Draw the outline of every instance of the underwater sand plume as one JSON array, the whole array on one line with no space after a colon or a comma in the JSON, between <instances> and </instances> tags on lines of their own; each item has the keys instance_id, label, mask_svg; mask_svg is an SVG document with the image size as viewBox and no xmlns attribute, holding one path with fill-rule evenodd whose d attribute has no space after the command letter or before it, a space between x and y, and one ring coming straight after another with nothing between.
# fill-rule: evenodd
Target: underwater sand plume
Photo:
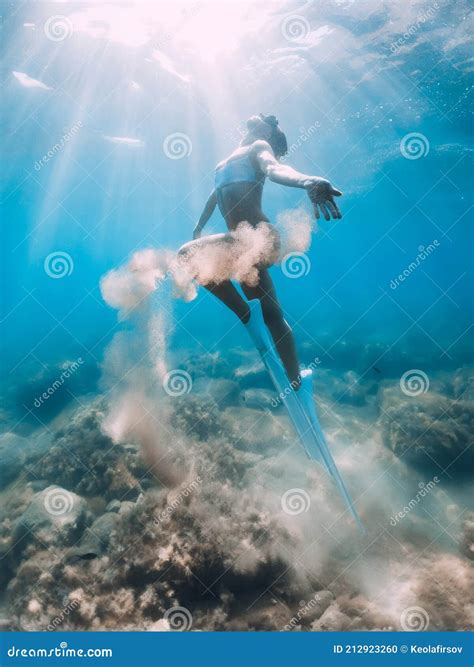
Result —
<instances>
[{"instance_id":1,"label":"underwater sand plume","mask_svg":"<svg viewBox=\"0 0 474 667\"><path fill-rule=\"evenodd\" d=\"M136 310L144 307L148 297L169 280L173 287L174 296L190 301L197 297L197 284L218 283L227 280L234 280L254 286L258 279L258 266L271 266L290 252L304 252L309 248L313 223L305 211L285 211L278 219L278 224L275 228L263 221L254 227L247 223L241 223L234 232L204 237L183 246L179 254L166 250L146 249L136 252L127 264L106 274L101 281L102 296L109 305L119 310L122 318L127 318Z\"/></svg>"},{"instance_id":2,"label":"underwater sand plume","mask_svg":"<svg viewBox=\"0 0 474 667\"><path fill-rule=\"evenodd\" d=\"M218 283L231 279L253 286L258 282L258 267L271 265L277 261L279 254L279 236L273 227L267 223L263 222L254 227L247 223L240 223L235 231L201 238L184 245L179 251L179 255L185 268L199 284Z\"/></svg>"}]
</instances>

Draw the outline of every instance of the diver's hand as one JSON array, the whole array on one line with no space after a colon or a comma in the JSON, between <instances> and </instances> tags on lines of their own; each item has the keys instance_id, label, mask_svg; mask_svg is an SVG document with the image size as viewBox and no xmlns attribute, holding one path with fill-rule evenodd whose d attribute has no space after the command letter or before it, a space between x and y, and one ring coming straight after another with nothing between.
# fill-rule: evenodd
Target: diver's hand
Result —
<instances>
[{"instance_id":1,"label":"diver's hand","mask_svg":"<svg viewBox=\"0 0 474 667\"><path fill-rule=\"evenodd\" d=\"M342 196L342 192L332 186L328 180L318 177L311 177L305 182L304 186L313 205L316 220L320 218L320 210L326 220L330 221L331 215L333 219L340 219L342 215L333 197Z\"/></svg>"},{"instance_id":2,"label":"diver's hand","mask_svg":"<svg viewBox=\"0 0 474 667\"><path fill-rule=\"evenodd\" d=\"M203 228L198 225L197 224L193 231L193 240L195 240L201 237L202 229Z\"/></svg>"}]
</instances>

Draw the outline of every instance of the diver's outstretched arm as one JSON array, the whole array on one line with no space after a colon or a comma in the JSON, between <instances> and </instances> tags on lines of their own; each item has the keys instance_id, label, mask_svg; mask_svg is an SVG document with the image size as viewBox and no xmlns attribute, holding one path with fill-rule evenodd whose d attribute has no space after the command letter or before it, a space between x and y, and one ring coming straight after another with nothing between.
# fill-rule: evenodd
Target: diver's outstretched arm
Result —
<instances>
[{"instance_id":1,"label":"diver's outstretched arm","mask_svg":"<svg viewBox=\"0 0 474 667\"><path fill-rule=\"evenodd\" d=\"M341 196L342 192L332 186L330 182L322 177L306 175L301 173L289 166L278 162L269 143L262 140L254 143L255 157L260 167L267 177L274 182L287 186L306 189L313 205L315 215L316 219L320 217L319 208L327 221L331 217L338 220L342 215L334 199L335 196Z\"/></svg>"},{"instance_id":2,"label":"diver's outstretched arm","mask_svg":"<svg viewBox=\"0 0 474 667\"><path fill-rule=\"evenodd\" d=\"M199 238L201 234L202 230L207 223L214 211L217 204L217 197L216 192L214 189L208 198L202 213L196 226L193 232L193 239Z\"/></svg>"}]
</instances>

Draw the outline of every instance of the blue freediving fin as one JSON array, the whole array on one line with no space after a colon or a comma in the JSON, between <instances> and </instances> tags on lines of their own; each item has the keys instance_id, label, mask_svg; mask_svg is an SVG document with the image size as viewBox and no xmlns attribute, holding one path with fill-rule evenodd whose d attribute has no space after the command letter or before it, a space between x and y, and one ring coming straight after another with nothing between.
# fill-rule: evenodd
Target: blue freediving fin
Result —
<instances>
[{"instance_id":1,"label":"blue freediving fin","mask_svg":"<svg viewBox=\"0 0 474 667\"><path fill-rule=\"evenodd\" d=\"M327 444L318 419L314 402L312 388L312 371L308 369L300 372L301 380L301 386L296 396L301 403L305 412L311 423L313 435L316 440L321 456L324 461L326 468L332 476L346 505L360 530L365 533L364 527L356 511L353 503L348 491L335 463Z\"/></svg>"},{"instance_id":2,"label":"blue freediving fin","mask_svg":"<svg viewBox=\"0 0 474 667\"><path fill-rule=\"evenodd\" d=\"M260 355L262 360L281 399L286 408L298 436L309 458L323 462L322 458L313 438L311 430L311 425L305 415L304 410L290 384L288 377L280 359L274 349L270 335L263 318L260 300L249 300L250 318L245 326Z\"/></svg>"},{"instance_id":3,"label":"blue freediving fin","mask_svg":"<svg viewBox=\"0 0 474 667\"><path fill-rule=\"evenodd\" d=\"M299 392L294 392L282 363L274 348L272 340L263 318L260 301L257 299L249 301L250 317L245 326L259 353L277 391L282 399L299 438L309 458L316 460L323 464L327 471L333 478L350 512L359 528L363 531L364 529L326 443L317 416L312 395L312 371L301 371L301 386Z\"/></svg>"}]
</instances>

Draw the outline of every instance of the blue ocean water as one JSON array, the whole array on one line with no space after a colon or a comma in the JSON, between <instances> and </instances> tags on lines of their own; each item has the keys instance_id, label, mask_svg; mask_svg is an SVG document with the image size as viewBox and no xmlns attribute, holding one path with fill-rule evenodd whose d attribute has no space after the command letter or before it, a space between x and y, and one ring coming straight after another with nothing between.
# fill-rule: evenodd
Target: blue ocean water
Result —
<instances>
[{"instance_id":1,"label":"blue ocean water","mask_svg":"<svg viewBox=\"0 0 474 667\"><path fill-rule=\"evenodd\" d=\"M373 2L273 3L232 3L229 17L215 4L140 3L136 15L127 17L127 5L118 9L71 2L58 7L45 3L4 3L2 141L6 158L2 162L3 256L6 366L18 374L23 364L55 363L84 354L96 365L115 325L115 313L103 304L98 287L101 275L127 259L134 250L147 247L176 249L188 239L212 185L214 165L236 147L246 117L259 111L276 114L292 148L287 162L304 173L323 175L344 191L341 222L319 222L308 256L312 270L298 280L286 278L276 266L272 273L287 317L299 341L326 336L336 340L379 341L392 347L409 346L414 365L419 354L431 357L433 366L467 354L472 311L472 229L469 212L472 205L472 162L470 101L472 64L467 3L385 3ZM197 307L176 303L177 319L184 325L175 330L173 346L193 347L197 338L207 349L238 344L241 332L231 327L233 316L206 294L199 294ZM273 222L282 210L310 206L302 191L266 184L263 207ZM43 269L46 256L61 251L72 257L73 271L63 279L51 279ZM167 136L182 132L193 151L181 159L169 159L162 146ZM391 282L436 239L440 246L395 290ZM406 159L399 146L409 133L422 134L417 159ZM223 222L216 213L208 230L223 231ZM49 29L46 23L54 11L63 13ZM212 15L220 34L213 46ZM52 158L40 162L53 149Z\"/></svg>"},{"instance_id":2,"label":"blue ocean water","mask_svg":"<svg viewBox=\"0 0 474 667\"><path fill-rule=\"evenodd\" d=\"M2 431L0 447L2 509L0 524L11 629L134 629L169 630L169 611L177 607L194 629L286 630L408 629L413 611L426 630L465 630L472 626L467 595L473 530L467 476L472 465L472 324L473 314L472 13L466 0L230 2L18 2L2 3L1 125L2 297ZM144 249L172 255L189 239L213 184L214 166L238 146L250 115L275 114L289 141L286 163L306 174L324 176L342 191L340 220L314 222L311 245L290 265L287 257L270 269L286 317L294 332L301 362L315 368L315 392L322 425L370 536L360 551L337 495L323 471L307 462L241 324L203 288L191 302L171 295L171 280L128 318L104 300L103 279ZM264 191L264 212L277 225L312 214L306 192L267 182ZM193 385L163 392L165 372L177 368ZM225 224L216 211L204 233L224 232ZM187 495L177 495L176 468L186 471ZM283 506L294 490L303 512ZM32 577L17 575L26 562Z\"/></svg>"}]
</instances>

